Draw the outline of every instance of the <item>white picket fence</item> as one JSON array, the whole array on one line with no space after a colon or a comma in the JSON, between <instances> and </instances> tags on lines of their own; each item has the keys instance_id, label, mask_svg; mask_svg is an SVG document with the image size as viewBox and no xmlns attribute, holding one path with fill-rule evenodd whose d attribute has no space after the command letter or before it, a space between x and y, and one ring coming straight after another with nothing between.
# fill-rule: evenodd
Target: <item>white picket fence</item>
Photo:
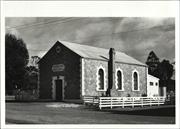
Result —
<instances>
[{"instance_id":1,"label":"white picket fence","mask_svg":"<svg viewBox=\"0 0 180 129\"><path fill-rule=\"evenodd\" d=\"M99 97L95 96L84 96L83 99L84 103L87 104L99 104Z\"/></svg>"},{"instance_id":2,"label":"white picket fence","mask_svg":"<svg viewBox=\"0 0 180 129\"><path fill-rule=\"evenodd\" d=\"M109 108L118 107L122 107L122 108L126 107L130 107L141 106L142 107L146 105L152 106L153 105L157 105L164 104L165 101L165 97L105 97L89 96L84 96L84 103L87 104L91 104L98 105L98 106L101 110L104 107L111 107Z\"/></svg>"}]
</instances>

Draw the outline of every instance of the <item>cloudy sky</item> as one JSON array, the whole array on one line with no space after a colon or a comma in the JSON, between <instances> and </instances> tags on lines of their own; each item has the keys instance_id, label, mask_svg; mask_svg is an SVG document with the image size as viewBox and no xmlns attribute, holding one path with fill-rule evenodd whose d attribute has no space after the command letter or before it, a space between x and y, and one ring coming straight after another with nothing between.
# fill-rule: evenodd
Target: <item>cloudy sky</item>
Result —
<instances>
[{"instance_id":1,"label":"cloudy sky","mask_svg":"<svg viewBox=\"0 0 180 129\"><path fill-rule=\"evenodd\" d=\"M63 17L58 17L54 18L50 17L44 18L33 18L35 17L27 18L14 18L6 18L6 33L11 33L24 40L26 44L29 51L30 56L38 55L38 56L42 57L47 51L57 40L62 41L60 40L66 41L88 45L105 48L109 48L112 47L119 51L124 52L129 55L144 63L146 60L149 52L153 50L160 59L167 59L173 61L175 57L175 23L174 18L157 18L133 17L95 18Z\"/></svg>"}]
</instances>

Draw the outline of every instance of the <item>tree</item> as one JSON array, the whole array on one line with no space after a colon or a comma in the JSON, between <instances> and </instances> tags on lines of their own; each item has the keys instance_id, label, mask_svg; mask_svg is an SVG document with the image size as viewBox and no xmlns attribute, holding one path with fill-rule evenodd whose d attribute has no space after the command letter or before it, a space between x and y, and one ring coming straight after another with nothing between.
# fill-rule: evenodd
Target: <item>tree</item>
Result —
<instances>
[{"instance_id":1,"label":"tree","mask_svg":"<svg viewBox=\"0 0 180 129\"><path fill-rule=\"evenodd\" d=\"M33 90L37 89L38 81L38 72L39 72L38 68L37 68L34 66L29 66L25 69L28 71L27 86L26 89Z\"/></svg>"},{"instance_id":2,"label":"tree","mask_svg":"<svg viewBox=\"0 0 180 129\"><path fill-rule=\"evenodd\" d=\"M40 57L38 56L31 56L30 65L31 66L33 66L37 68L38 66L38 62L40 59Z\"/></svg>"},{"instance_id":3,"label":"tree","mask_svg":"<svg viewBox=\"0 0 180 129\"><path fill-rule=\"evenodd\" d=\"M6 80L6 94L12 94L12 90L13 90L16 88L22 88L26 83L25 79L27 74L26 69L27 63L28 65L29 56L28 49L27 51L26 45L23 40L19 38L19 39L14 36L15 35L10 34L6 34L5 37L5 63L6 63L5 67L6 75L5 74Z\"/></svg>"},{"instance_id":4,"label":"tree","mask_svg":"<svg viewBox=\"0 0 180 129\"><path fill-rule=\"evenodd\" d=\"M160 80L160 86L164 86L168 87L168 82L171 78L173 74L173 65L171 64L170 63L168 60L164 60L160 63L159 64L156 70L155 69L155 74L156 72L157 76Z\"/></svg>"},{"instance_id":5,"label":"tree","mask_svg":"<svg viewBox=\"0 0 180 129\"><path fill-rule=\"evenodd\" d=\"M159 59L153 51L151 51L148 56L146 63L148 66L148 73L154 76L159 78L160 80L160 86L162 87L164 86L168 88L168 82L172 76L173 74L173 65L171 64L170 63L168 60L164 60L161 62L160 63Z\"/></svg>"},{"instance_id":6,"label":"tree","mask_svg":"<svg viewBox=\"0 0 180 129\"><path fill-rule=\"evenodd\" d=\"M152 75L157 76L155 71L156 71L157 68L160 62L159 59L153 51L151 51L148 56L146 63L148 66L148 73Z\"/></svg>"},{"instance_id":7,"label":"tree","mask_svg":"<svg viewBox=\"0 0 180 129\"><path fill-rule=\"evenodd\" d=\"M29 64L27 68L26 69L28 74L27 77L27 85L26 89L32 90L36 90L37 89L38 81L38 77L39 71L38 66L38 62L40 59L40 57L38 56L31 56L31 59L29 60Z\"/></svg>"}]
</instances>

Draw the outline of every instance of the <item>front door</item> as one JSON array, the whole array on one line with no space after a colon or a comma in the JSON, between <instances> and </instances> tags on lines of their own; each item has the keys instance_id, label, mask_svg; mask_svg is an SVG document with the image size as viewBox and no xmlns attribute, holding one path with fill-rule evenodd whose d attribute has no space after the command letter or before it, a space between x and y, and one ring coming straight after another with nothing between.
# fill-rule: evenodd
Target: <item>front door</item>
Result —
<instances>
[{"instance_id":1,"label":"front door","mask_svg":"<svg viewBox=\"0 0 180 129\"><path fill-rule=\"evenodd\" d=\"M63 97L62 94L62 84L63 86L62 81L61 79L57 79L59 80L55 80L56 88L56 99L57 101L61 101Z\"/></svg>"}]
</instances>

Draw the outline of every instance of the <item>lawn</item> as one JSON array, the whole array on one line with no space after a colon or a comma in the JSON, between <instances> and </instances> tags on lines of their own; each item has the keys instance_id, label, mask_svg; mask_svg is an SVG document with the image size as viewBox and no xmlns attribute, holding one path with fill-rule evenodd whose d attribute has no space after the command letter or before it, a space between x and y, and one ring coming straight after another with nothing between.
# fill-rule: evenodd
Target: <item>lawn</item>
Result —
<instances>
[{"instance_id":1,"label":"lawn","mask_svg":"<svg viewBox=\"0 0 180 129\"><path fill-rule=\"evenodd\" d=\"M21 124L174 124L175 122L175 118L173 115L174 109L167 107L169 108L161 108L157 109L157 108L146 109L142 110L142 108L137 108L137 110L131 109L116 109L110 110L108 109L100 111L100 110L93 108L85 107L84 105L70 104L63 103L57 102L45 102L47 103L42 102L36 103L38 102L30 103L16 103L12 102L10 103L6 103L6 124L12 124L10 123Z\"/></svg>"}]
</instances>

